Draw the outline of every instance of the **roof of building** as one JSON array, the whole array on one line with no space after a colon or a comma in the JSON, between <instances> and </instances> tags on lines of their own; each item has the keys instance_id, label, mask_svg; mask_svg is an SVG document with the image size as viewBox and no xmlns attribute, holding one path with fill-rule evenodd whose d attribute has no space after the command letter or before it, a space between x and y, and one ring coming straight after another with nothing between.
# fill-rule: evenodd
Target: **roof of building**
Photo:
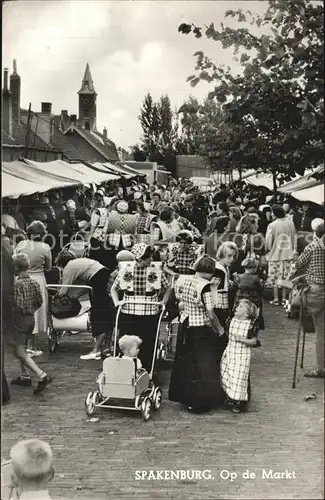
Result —
<instances>
[{"instance_id":1,"label":"roof of building","mask_svg":"<svg viewBox=\"0 0 325 500\"><path fill-rule=\"evenodd\" d=\"M81 156L82 156L69 139L69 136L66 136L59 128L55 123L54 126L52 144L53 146L63 152L65 157L71 161L78 161L82 159Z\"/></svg>"},{"instance_id":2,"label":"roof of building","mask_svg":"<svg viewBox=\"0 0 325 500\"><path fill-rule=\"evenodd\" d=\"M98 132L88 131L79 126L73 125L66 130L61 130L60 116L55 117L54 131L52 145L63 152L65 157L71 161L84 161L92 163L96 161L102 162L109 161L118 161L119 159L115 144Z\"/></svg>"},{"instance_id":3,"label":"roof of building","mask_svg":"<svg viewBox=\"0 0 325 500\"><path fill-rule=\"evenodd\" d=\"M26 143L27 127L24 123L13 120L12 127L12 134L11 136L3 130L1 131L2 137L2 146L15 145L25 146ZM37 135L32 131L30 133L28 143L29 147L43 148L41 149L54 150L53 146L49 145L44 141Z\"/></svg>"},{"instance_id":4,"label":"roof of building","mask_svg":"<svg viewBox=\"0 0 325 500\"><path fill-rule=\"evenodd\" d=\"M99 132L95 131L89 131L79 126L72 125L63 133L67 136L73 134L85 141L102 156L109 161L118 161L119 159L116 146L113 141L112 141ZM88 158L83 158L86 160Z\"/></svg>"}]
</instances>

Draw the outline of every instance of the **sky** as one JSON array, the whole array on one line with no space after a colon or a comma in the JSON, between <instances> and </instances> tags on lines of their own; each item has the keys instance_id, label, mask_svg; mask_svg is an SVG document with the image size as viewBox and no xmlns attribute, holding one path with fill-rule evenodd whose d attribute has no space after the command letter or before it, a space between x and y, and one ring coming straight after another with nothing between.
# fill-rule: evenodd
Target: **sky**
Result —
<instances>
[{"instance_id":1,"label":"sky","mask_svg":"<svg viewBox=\"0 0 325 500\"><path fill-rule=\"evenodd\" d=\"M149 91L156 101L163 94L169 94L173 108L179 108L190 94L202 100L213 87L205 82L201 82L193 89L185 78L194 73L195 61L194 52L201 50L220 65L229 65L235 73L240 71L240 65L233 60L232 49L222 49L220 44L204 38L198 39L178 33L178 25L184 22L204 26L214 22L217 29L222 21L226 25L235 26L234 21L223 19L227 9L247 9L261 14L268 8L268 2L259 0L224 1L220 0L200 1L153 0L149 1L134 0L130 1L83 0L79 1L61 0L36 1L18 0L3 3L3 40L2 65L12 70L12 61L16 58L18 71L21 78L21 107L27 108L31 102L33 112L41 111L41 102L52 102L52 112L58 115L63 108L71 114L78 114L78 92L88 61L97 94L97 127L100 132L106 126L109 136L117 145L126 148L139 142L141 131L138 116L145 94ZM241 23L240 27L249 27L248 23Z\"/></svg>"}]
</instances>

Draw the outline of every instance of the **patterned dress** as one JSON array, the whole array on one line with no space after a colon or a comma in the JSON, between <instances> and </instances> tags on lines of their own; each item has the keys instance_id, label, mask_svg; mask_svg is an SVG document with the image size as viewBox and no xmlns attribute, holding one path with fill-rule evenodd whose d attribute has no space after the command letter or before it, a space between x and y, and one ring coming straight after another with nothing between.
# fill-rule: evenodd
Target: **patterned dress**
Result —
<instances>
[{"instance_id":1,"label":"patterned dress","mask_svg":"<svg viewBox=\"0 0 325 500\"><path fill-rule=\"evenodd\" d=\"M177 299L182 302L183 308L181 315L180 329L178 333L176 351L169 387L169 399L190 406L195 412L205 412L223 403L223 393L220 382L220 361L225 345L224 336L220 337L212 330L207 312L213 308L212 296L209 282L195 275L193 276L180 276L175 285L175 294Z\"/></svg>"},{"instance_id":2,"label":"patterned dress","mask_svg":"<svg viewBox=\"0 0 325 500\"><path fill-rule=\"evenodd\" d=\"M150 245L152 242L152 236L150 230L151 224L155 216L148 213L138 214L136 217L136 222L134 239L135 243L144 243Z\"/></svg>"},{"instance_id":3,"label":"patterned dress","mask_svg":"<svg viewBox=\"0 0 325 500\"><path fill-rule=\"evenodd\" d=\"M250 320L240 320L236 318L232 318L229 323L229 337L228 344L223 354L220 367L221 371L221 382L223 389L227 396L227 398L233 402L240 403L248 402L250 398L250 393L249 380L251 360L252 347L244 344L236 340L235 336L244 339L252 338L256 336L255 324Z\"/></svg>"},{"instance_id":4,"label":"patterned dress","mask_svg":"<svg viewBox=\"0 0 325 500\"><path fill-rule=\"evenodd\" d=\"M112 211L108 216L107 221L105 228L105 232L107 235L109 245L113 247L116 251L120 250L124 248L128 248L132 246L132 236L135 232L136 222L136 215L130 214L121 214L116 211Z\"/></svg>"},{"instance_id":5,"label":"patterned dress","mask_svg":"<svg viewBox=\"0 0 325 500\"><path fill-rule=\"evenodd\" d=\"M125 303L122 309L119 320L119 331L120 335L131 334L139 336L143 341L140 347L139 358L147 371L150 371L153 357L154 347L158 321L159 317L159 306L151 304L159 302L159 294L167 288L168 284L167 280L162 271L161 263L156 262L146 267L142 267L137 262L125 263L120 263L120 268L114 283L114 287L119 291L123 292L123 299Z\"/></svg>"},{"instance_id":6,"label":"patterned dress","mask_svg":"<svg viewBox=\"0 0 325 500\"><path fill-rule=\"evenodd\" d=\"M169 252L167 264L169 268L173 269L176 273L189 275L194 274L193 266L198 257L199 247L197 244L192 244L191 246L183 247L180 243L176 243L169 246Z\"/></svg>"}]
</instances>

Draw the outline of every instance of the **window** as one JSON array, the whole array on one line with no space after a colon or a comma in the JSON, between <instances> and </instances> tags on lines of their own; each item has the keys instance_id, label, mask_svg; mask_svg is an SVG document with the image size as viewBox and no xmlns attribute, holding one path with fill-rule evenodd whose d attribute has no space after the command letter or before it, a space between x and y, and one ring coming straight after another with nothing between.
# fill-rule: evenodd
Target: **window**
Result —
<instances>
[{"instance_id":1,"label":"window","mask_svg":"<svg viewBox=\"0 0 325 500\"><path fill-rule=\"evenodd\" d=\"M84 117L87 118L89 117L89 110L90 109L86 108L84 110Z\"/></svg>"},{"instance_id":2,"label":"window","mask_svg":"<svg viewBox=\"0 0 325 500\"><path fill-rule=\"evenodd\" d=\"M85 128L86 130L90 130L90 125L89 121L85 121Z\"/></svg>"}]
</instances>

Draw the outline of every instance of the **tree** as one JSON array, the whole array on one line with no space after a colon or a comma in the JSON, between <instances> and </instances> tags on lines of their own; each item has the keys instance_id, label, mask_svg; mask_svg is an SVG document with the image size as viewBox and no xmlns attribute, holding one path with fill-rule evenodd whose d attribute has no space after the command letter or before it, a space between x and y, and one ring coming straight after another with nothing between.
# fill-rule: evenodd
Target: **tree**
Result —
<instances>
[{"instance_id":1,"label":"tree","mask_svg":"<svg viewBox=\"0 0 325 500\"><path fill-rule=\"evenodd\" d=\"M172 109L170 99L168 95L162 95L158 102L154 102L150 93L146 93L140 112L139 119L143 132L141 140L141 150L138 145L133 147L133 155L135 159L145 156L149 161L153 161L163 165L171 171L175 170L175 156L178 138L178 124Z\"/></svg>"},{"instance_id":2,"label":"tree","mask_svg":"<svg viewBox=\"0 0 325 500\"><path fill-rule=\"evenodd\" d=\"M198 100L192 96L190 96L187 101L185 101L178 111L180 118L180 133L179 144L180 148L186 154L190 155L197 154L199 148L201 143L201 119L199 114L200 108L200 104Z\"/></svg>"},{"instance_id":3,"label":"tree","mask_svg":"<svg viewBox=\"0 0 325 500\"><path fill-rule=\"evenodd\" d=\"M148 92L145 96L142 107L140 111L139 120L143 131L143 135L141 139L142 145L141 143L142 148L145 152L148 157L156 152L157 144L157 138L159 135L159 123L157 105L153 101L151 94Z\"/></svg>"},{"instance_id":4,"label":"tree","mask_svg":"<svg viewBox=\"0 0 325 500\"><path fill-rule=\"evenodd\" d=\"M215 88L209 93L209 98L217 101L224 112L225 127L219 129L219 135L216 139L223 147L224 157L230 166L237 164L256 166L274 173L274 177L285 180L296 172L303 173L305 168L312 166L322 161L323 153L324 121L323 98L324 66L323 27L323 5L314 3L309 0L270 0L268 9L263 17L239 10L226 12L226 16L236 19L238 23L250 21L250 24L264 29L260 36L254 35L246 28L232 29L221 24L221 30L217 30L213 23L204 28L184 23L179 26L179 31L185 34L192 33L198 38L205 36L221 43L223 48L233 47L235 56L242 66L243 74L234 76L228 68L220 67L200 52L195 53L196 61L196 73L188 78L192 86L203 80L213 83Z\"/></svg>"},{"instance_id":5,"label":"tree","mask_svg":"<svg viewBox=\"0 0 325 500\"><path fill-rule=\"evenodd\" d=\"M134 161L144 162L147 158L146 152L140 148L141 147L137 144L133 146L130 146L130 154L131 154Z\"/></svg>"}]
</instances>

